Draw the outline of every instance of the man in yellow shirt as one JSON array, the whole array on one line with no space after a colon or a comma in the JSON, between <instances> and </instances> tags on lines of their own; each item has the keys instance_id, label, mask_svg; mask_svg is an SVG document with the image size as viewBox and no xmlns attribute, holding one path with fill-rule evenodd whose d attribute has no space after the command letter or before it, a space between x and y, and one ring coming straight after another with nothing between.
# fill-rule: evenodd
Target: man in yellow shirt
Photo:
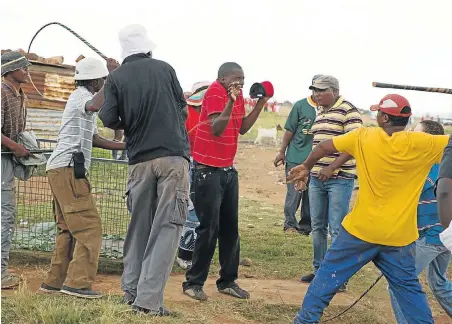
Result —
<instances>
[{"instance_id":1,"label":"man in yellow shirt","mask_svg":"<svg viewBox=\"0 0 452 324\"><path fill-rule=\"evenodd\" d=\"M326 307L337 292L340 286L370 261L384 274L409 323L433 323L433 317L426 298L416 275L415 262L415 241L418 237L416 222L416 209L425 180L433 164L439 163L449 139L448 135L436 136L419 132L409 132L405 129L411 114L410 103L401 95L387 95L376 105L370 109L378 112L377 117L378 127L364 127L322 142L311 153L305 162L289 172L288 182L295 182L298 190L304 190L309 172L318 160L327 155L339 152L348 154L355 157L360 188L354 208L345 218L338 236L331 246L307 292L301 309L297 315L294 323L318 323Z\"/></svg>"}]
</instances>

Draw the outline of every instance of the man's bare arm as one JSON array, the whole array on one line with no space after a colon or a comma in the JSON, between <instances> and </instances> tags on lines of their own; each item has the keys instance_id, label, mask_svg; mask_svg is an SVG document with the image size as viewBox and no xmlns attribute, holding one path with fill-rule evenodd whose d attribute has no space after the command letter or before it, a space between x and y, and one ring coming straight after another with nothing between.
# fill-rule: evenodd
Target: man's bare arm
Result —
<instances>
[{"instance_id":1,"label":"man's bare arm","mask_svg":"<svg viewBox=\"0 0 452 324\"><path fill-rule=\"evenodd\" d=\"M98 112L102 106L102 105L104 101L104 87L102 87L100 91L95 94L94 97L85 104L85 110L91 112Z\"/></svg>"},{"instance_id":2,"label":"man's bare arm","mask_svg":"<svg viewBox=\"0 0 452 324\"><path fill-rule=\"evenodd\" d=\"M323 141L316 146L311 152L308 157L303 164L306 168L306 169L311 170L318 161L322 158L328 155L330 155L338 152L333 143L333 139L329 139Z\"/></svg>"},{"instance_id":3,"label":"man's bare arm","mask_svg":"<svg viewBox=\"0 0 452 324\"><path fill-rule=\"evenodd\" d=\"M354 157L346 153L343 153L331 163L329 167L330 167L334 170L338 169L345 163Z\"/></svg>"},{"instance_id":4,"label":"man's bare arm","mask_svg":"<svg viewBox=\"0 0 452 324\"><path fill-rule=\"evenodd\" d=\"M22 145L17 143L8 137L2 134L1 137L1 142L2 146L4 146L10 149L13 154L18 157L25 157L30 155L29 151Z\"/></svg>"},{"instance_id":5,"label":"man's bare arm","mask_svg":"<svg viewBox=\"0 0 452 324\"><path fill-rule=\"evenodd\" d=\"M221 114L213 114L209 115L209 117L211 121L212 133L216 136L218 137L222 135L228 124L232 113L232 109L235 102L231 99L229 99L226 105Z\"/></svg>"},{"instance_id":6,"label":"man's bare arm","mask_svg":"<svg viewBox=\"0 0 452 324\"><path fill-rule=\"evenodd\" d=\"M93 134L93 147L96 147L111 150L125 150L126 147L124 142L118 142L109 140L104 138L97 134Z\"/></svg>"},{"instance_id":7,"label":"man's bare arm","mask_svg":"<svg viewBox=\"0 0 452 324\"><path fill-rule=\"evenodd\" d=\"M277 167L280 165L285 164L285 156L286 150L293 137L294 134L291 131L287 130L286 130L284 134L282 143L281 148L279 152L274 161L274 166Z\"/></svg>"},{"instance_id":8,"label":"man's bare arm","mask_svg":"<svg viewBox=\"0 0 452 324\"><path fill-rule=\"evenodd\" d=\"M288 130L286 130L283 136L282 144L279 152L281 153L285 153L287 148L293 137L294 133Z\"/></svg>"}]
</instances>

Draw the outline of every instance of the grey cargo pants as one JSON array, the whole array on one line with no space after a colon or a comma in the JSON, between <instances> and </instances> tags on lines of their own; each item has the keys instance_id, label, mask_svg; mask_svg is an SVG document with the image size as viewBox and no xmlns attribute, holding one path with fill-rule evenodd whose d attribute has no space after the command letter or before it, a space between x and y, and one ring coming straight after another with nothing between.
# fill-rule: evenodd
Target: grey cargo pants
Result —
<instances>
[{"instance_id":1,"label":"grey cargo pants","mask_svg":"<svg viewBox=\"0 0 452 324\"><path fill-rule=\"evenodd\" d=\"M136 298L133 305L151 310L157 311L163 304L164 289L173 265L182 229L188 214L189 188L189 162L185 158L176 156L159 158L129 166L128 194L127 199L128 207L131 212L131 218L124 244L124 270L121 280L122 290Z\"/></svg>"}]
</instances>

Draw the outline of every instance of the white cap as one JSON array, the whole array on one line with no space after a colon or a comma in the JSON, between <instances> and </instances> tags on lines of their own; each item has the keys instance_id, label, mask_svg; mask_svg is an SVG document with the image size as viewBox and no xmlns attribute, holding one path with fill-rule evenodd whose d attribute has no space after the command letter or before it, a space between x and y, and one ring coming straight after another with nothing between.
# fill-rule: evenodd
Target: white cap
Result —
<instances>
[{"instance_id":1,"label":"white cap","mask_svg":"<svg viewBox=\"0 0 452 324\"><path fill-rule=\"evenodd\" d=\"M76 64L75 73L75 80L92 80L106 77L109 73L107 69L105 64L101 61L92 57L88 57L81 60Z\"/></svg>"},{"instance_id":2,"label":"white cap","mask_svg":"<svg viewBox=\"0 0 452 324\"><path fill-rule=\"evenodd\" d=\"M122 52L121 56L123 60L131 55L142 53L146 54L146 53L154 51L156 47L156 44L152 42L149 38L146 30L144 26L137 24L133 24L127 26L120 30L118 35L120 44L122 48Z\"/></svg>"},{"instance_id":3,"label":"white cap","mask_svg":"<svg viewBox=\"0 0 452 324\"><path fill-rule=\"evenodd\" d=\"M203 87L209 86L213 83L209 81L198 81L200 82L196 82L192 87L191 91L192 93L197 92L195 91Z\"/></svg>"}]
</instances>

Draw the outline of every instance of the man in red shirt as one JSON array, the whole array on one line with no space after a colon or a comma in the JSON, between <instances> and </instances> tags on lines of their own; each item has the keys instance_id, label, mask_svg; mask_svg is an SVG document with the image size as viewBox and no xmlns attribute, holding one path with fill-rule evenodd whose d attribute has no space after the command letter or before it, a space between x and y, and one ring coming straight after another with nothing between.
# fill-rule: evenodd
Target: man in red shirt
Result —
<instances>
[{"instance_id":1,"label":"man in red shirt","mask_svg":"<svg viewBox=\"0 0 452 324\"><path fill-rule=\"evenodd\" d=\"M207 300L207 296L202 289L207 278L211 261L215 251L217 238L219 242L220 269L220 277L217 281L217 288L219 292L243 299L249 299L249 293L239 287L235 282L238 276L240 246L238 230L238 174L233 164L237 148L239 134L244 134L252 127L269 98L261 98L251 112L245 117L245 101L241 92L244 82L244 72L237 63L230 62L222 64L218 72L218 78L207 90L204 96L199 123L193 150L194 168L193 179L195 208L200 224L196 229L197 237L193 254L192 267L186 272L186 280L183 284L183 292L196 300Z\"/></svg>"}]
</instances>

